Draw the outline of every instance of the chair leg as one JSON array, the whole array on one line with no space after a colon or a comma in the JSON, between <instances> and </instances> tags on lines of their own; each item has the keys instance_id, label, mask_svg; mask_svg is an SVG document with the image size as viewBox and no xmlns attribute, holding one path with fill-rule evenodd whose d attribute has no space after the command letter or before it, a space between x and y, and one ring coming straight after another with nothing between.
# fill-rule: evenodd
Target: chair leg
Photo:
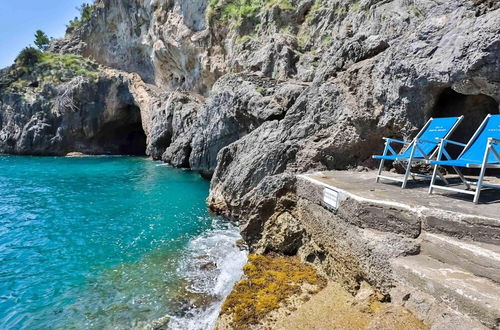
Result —
<instances>
[{"instance_id":1,"label":"chair leg","mask_svg":"<svg viewBox=\"0 0 500 330\"><path fill-rule=\"evenodd\" d=\"M466 179L459 169L454 166L453 168L455 171L459 176L461 180L465 185L468 191L471 188L469 183L468 183Z\"/></svg>"},{"instance_id":2,"label":"chair leg","mask_svg":"<svg viewBox=\"0 0 500 330\"><path fill-rule=\"evenodd\" d=\"M474 197L474 204L478 204L481 191L481 189L485 172L486 168L487 167L483 167L481 170L480 176L479 176Z\"/></svg>"},{"instance_id":3,"label":"chair leg","mask_svg":"<svg viewBox=\"0 0 500 330\"><path fill-rule=\"evenodd\" d=\"M406 189L407 182L411 172L411 166L412 162L411 157L408 161L408 163L404 177L402 185L403 190L405 187Z\"/></svg>"},{"instance_id":4,"label":"chair leg","mask_svg":"<svg viewBox=\"0 0 500 330\"><path fill-rule=\"evenodd\" d=\"M406 183L407 185L408 178L411 172L411 166L413 161L416 148L414 143L414 145L412 147L412 152L411 150L410 156L408 160L408 164L406 170L403 181L402 186L403 189L406 188Z\"/></svg>"},{"instance_id":5,"label":"chair leg","mask_svg":"<svg viewBox=\"0 0 500 330\"><path fill-rule=\"evenodd\" d=\"M486 147L482 163L480 175L479 175L476 187L476 192L474 196L474 204L478 204L484 177L486 169L487 162L491 146L491 140L488 140L488 143Z\"/></svg>"},{"instance_id":6,"label":"chair leg","mask_svg":"<svg viewBox=\"0 0 500 330\"><path fill-rule=\"evenodd\" d=\"M382 159L379 167L376 179L376 183L379 183L380 179L380 176L382 172L384 163L384 161L386 160Z\"/></svg>"},{"instance_id":7,"label":"chair leg","mask_svg":"<svg viewBox=\"0 0 500 330\"><path fill-rule=\"evenodd\" d=\"M440 172L438 168L436 172L438 176L445 184L446 185L450 184L449 183L445 177L441 172L441 170Z\"/></svg>"},{"instance_id":8,"label":"chair leg","mask_svg":"<svg viewBox=\"0 0 500 330\"><path fill-rule=\"evenodd\" d=\"M429 189L429 194L432 194L433 192L433 188L436 178L438 170L438 165L434 165L434 168L432 177Z\"/></svg>"}]
</instances>

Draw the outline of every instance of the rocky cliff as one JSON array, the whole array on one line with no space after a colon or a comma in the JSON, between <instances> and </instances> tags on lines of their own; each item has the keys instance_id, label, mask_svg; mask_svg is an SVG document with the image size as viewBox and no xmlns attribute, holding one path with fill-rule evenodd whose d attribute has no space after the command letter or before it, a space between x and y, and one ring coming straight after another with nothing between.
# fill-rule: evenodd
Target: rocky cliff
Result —
<instances>
[{"instance_id":1,"label":"rocky cliff","mask_svg":"<svg viewBox=\"0 0 500 330\"><path fill-rule=\"evenodd\" d=\"M97 0L91 19L63 39L53 42L49 50L55 56L76 56L90 62L92 75L75 70L56 81L44 79L47 69L38 63L27 73L15 65L0 72L0 152L23 154L64 154L68 152L146 154L174 165L199 171L212 180L209 204L215 211L239 218L244 237L253 249L295 254L304 234L294 224L296 206L294 173L372 165L369 156L380 149L382 136L407 137L417 131L430 116L465 115L469 118L462 134L468 135L486 113L499 113L500 96L500 4L493 0L456 1L450 0L210 0Z\"/></svg>"}]
</instances>

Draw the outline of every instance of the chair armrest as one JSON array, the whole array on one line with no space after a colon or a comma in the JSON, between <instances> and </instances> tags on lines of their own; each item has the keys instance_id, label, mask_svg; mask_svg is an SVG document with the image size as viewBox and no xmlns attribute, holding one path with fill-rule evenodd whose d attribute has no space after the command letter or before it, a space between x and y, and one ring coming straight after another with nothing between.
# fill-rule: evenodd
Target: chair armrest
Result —
<instances>
[{"instance_id":1,"label":"chair armrest","mask_svg":"<svg viewBox=\"0 0 500 330\"><path fill-rule=\"evenodd\" d=\"M439 143L440 142L434 141L432 141L423 139L419 139L416 141L420 142L429 143L438 145Z\"/></svg>"},{"instance_id":2,"label":"chair armrest","mask_svg":"<svg viewBox=\"0 0 500 330\"><path fill-rule=\"evenodd\" d=\"M466 144L454 141L453 140L441 139L441 143L445 144L449 144L448 143L464 147L467 146Z\"/></svg>"},{"instance_id":3,"label":"chair armrest","mask_svg":"<svg viewBox=\"0 0 500 330\"><path fill-rule=\"evenodd\" d=\"M442 160L442 156L444 155L448 160L451 160L452 159L446 149L447 144L453 144L465 148L467 145L456 141L444 139L439 139L438 137L438 139L440 142L440 146L437 159L438 161Z\"/></svg>"},{"instance_id":4,"label":"chair armrest","mask_svg":"<svg viewBox=\"0 0 500 330\"><path fill-rule=\"evenodd\" d=\"M388 143L394 142L407 145L412 143L413 142L409 142L395 139L389 138L384 137L383 139L388 142L390 142Z\"/></svg>"}]
</instances>

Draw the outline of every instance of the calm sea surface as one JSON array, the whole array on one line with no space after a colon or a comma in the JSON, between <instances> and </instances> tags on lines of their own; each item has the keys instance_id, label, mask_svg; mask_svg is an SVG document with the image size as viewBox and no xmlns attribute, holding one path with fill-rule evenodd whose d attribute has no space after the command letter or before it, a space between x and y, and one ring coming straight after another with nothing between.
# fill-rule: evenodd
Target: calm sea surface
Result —
<instances>
[{"instance_id":1,"label":"calm sea surface","mask_svg":"<svg viewBox=\"0 0 500 330\"><path fill-rule=\"evenodd\" d=\"M0 329L116 329L149 328L153 325L166 324L173 329L204 329L213 327L221 302L233 284L241 275L241 268L246 260L246 253L235 247L235 241L240 238L236 227L208 214L205 202L210 185L196 174L171 168L143 158L131 157L107 157L73 158L0 156Z\"/></svg>"}]
</instances>

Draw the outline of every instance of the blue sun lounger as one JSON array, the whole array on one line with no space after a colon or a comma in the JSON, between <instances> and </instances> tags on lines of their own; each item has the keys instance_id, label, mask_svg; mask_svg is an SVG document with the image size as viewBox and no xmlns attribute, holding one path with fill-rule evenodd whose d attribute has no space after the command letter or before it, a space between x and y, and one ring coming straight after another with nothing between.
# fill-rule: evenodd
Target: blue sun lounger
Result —
<instances>
[{"instance_id":1,"label":"blue sun lounger","mask_svg":"<svg viewBox=\"0 0 500 330\"><path fill-rule=\"evenodd\" d=\"M500 115L488 115L471 139L468 144L464 144L449 140L443 139L441 142L437 158L438 159L427 162L434 166L434 170L429 191L430 195L436 189L446 190L451 191L474 195L474 204L478 203L482 187L500 189L499 185L486 184L482 182L487 168L500 168ZM439 166L448 166L453 168L457 173L467 189L460 189L436 185L435 181ZM468 181L458 168L477 168L481 170L477 181ZM458 145L465 148L462 152L454 161L446 150L448 144ZM476 190L471 190L471 185L476 185Z\"/></svg>"},{"instance_id":2,"label":"blue sun lounger","mask_svg":"<svg viewBox=\"0 0 500 330\"><path fill-rule=\"evenodd\" d=\"M463 119L463 115L459 117L431 118L417 135L413 141L409 142L388 138L384 138L385 142L385 147L383 155L377 155L371 156L375 159L380 159L381 161L376 179L377 184L381 179L402 182L402 188L405 188L410 175L414 178L417 176L430 178L430 176L416 173L411 173L411 166L413 162L424 162L431 159L435 156L439 143L439 139L448 138L453 132ZM405 174L403 178L398 178L381 175L385 160L390 161L401 161L407 163ZM404 146L400 153L396 153L393 148L392 143L403 144ZM447 183L443 175L437 169L437 174Z\"/></svg>"}]
</instances>

